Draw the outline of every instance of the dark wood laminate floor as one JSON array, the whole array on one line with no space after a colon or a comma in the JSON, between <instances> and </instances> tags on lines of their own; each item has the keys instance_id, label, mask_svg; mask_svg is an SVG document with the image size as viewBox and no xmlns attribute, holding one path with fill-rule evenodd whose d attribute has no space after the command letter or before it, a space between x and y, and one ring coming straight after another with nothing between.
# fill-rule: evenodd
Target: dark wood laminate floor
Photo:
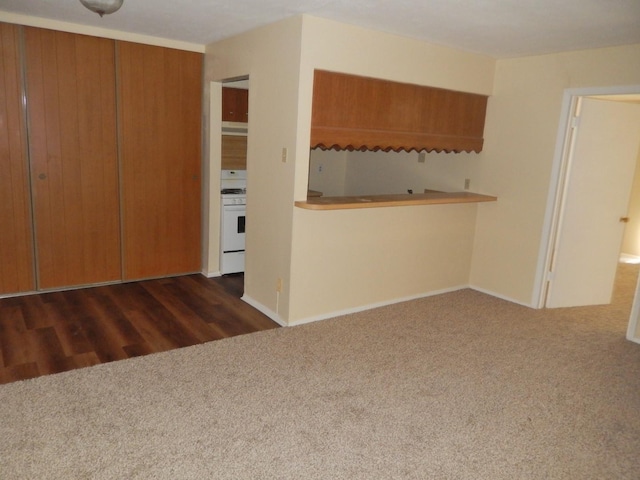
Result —
<instances>
[{"instance_id":1,"label":"dark wood laminate floor","mask_svg":"<svg viewBox=\"0 0 640 480\"><path fill-rule=\"evenodd\" d=\"M192 345L219 339L279 327L276 323L240 299L243 293L243 274L238 274L208 279L200 274L97 287L0 299L0 384Z\"/></svg>"}]
</instances>

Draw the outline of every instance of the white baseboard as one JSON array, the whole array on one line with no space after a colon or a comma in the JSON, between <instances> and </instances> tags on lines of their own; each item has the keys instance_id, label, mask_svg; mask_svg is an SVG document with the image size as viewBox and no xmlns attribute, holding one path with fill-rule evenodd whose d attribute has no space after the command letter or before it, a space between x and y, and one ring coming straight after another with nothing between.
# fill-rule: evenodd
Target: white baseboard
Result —
<instances>
[{"instance_id":1,"label":"white baseboard","mask_svg":"<svg viewBox=\"0 0 640 480\"><path fill-rule=\"evenodd\" d=\"M389 300L355 307L314 316L301 319L289 324L289 326L296 326L346 315L385 306L404 302L446 293L468 288L467 284L459 286L452 287L435 291L399 298Z\"/></svg>"},{"instance_id":2,"label":"white baseboard","mask_svg":"<svg viewBox=\"0 0 640 480\"><path fill-rule=\"evenodd\" d=\"M281 318L277 312L275 312L264 305L245 294L241 297L241 301L242 300L256 309L277 323L282 326L288 326L286 322Z\"/></svg>"},{"instance_id":3,"label":"white baseboard","mask_svg":"<svg viewBox=\"0 0 640 480\"><path fill-rule=\"evenodd\" d=\"M629 335L627 335L626 338L629 341L638 344L640 344L640 338Z\"/></svg>"},{"instance_id":4,"label":"white baseboard","mask_svg":"<svg viewBox=\"0 0 640 480\"><path fill-rule=\"evenodd\" d=\"M385 306L428 297L452 292L468 288L503 300L530 308L535 308L530 305L490 291L469 285L461 285L459 286L451 287L410 296L393 299L331 312L305 318L289 323L284 320L280 315L247 295L243 295L242 300L255 308L277 323L282 326L296 326L360 312Z\"/></svg>"},{"instance_id":5,"label":"white baseboard","mask_svg":"<svg viewBox=\"0 0 640 480\"><path fill-rule=\"evenodd\" d=\"M222 275L220 271L209 272L204 269L203 269L201 273L204 276L208 278L220 277Z\"/></svg>"},{"instance_id":6,"label":"white baseboard","mask_svg":"<svg viewBox=\"0 0 640 480\"><path fill-rule=\"evenodd\" d=\"M640 256L631 254L621 253L619 259L620 263L629 263L636 264L640 263Z\"/></svg>"},{"instance_id":7,"label":"white baseboard","mask_svg":"<svg viewBox=\"0 0 640 480\"><path fill-rule=\"evenodd\" d=\"M507 296L502 295L492 291L475 286L470 285L469 288L476 291L501 299L509 302L530 308L537 308L531 304L529 304L519 301Z\"/></svg>"}]
</instances>

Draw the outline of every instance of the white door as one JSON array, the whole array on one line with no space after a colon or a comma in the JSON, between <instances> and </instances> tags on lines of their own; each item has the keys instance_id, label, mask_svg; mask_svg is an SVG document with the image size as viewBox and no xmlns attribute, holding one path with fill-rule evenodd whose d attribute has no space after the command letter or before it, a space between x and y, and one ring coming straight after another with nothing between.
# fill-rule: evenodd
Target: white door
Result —
<instances>
[{"instance_id":1,"label":"white door","mask_svg":"<svg viewBox=\"0 0 640 480\"><path fill-rule=\"evenodd\" d=\"M640 105L618 102L584 98L582 102L565 193L564 204L551 269L550 281L546 301L546 307L559 307L604 304L610 303L624 229L621 218L626 217L633 177L640 146Z\"/></svg>"}]
</instances>

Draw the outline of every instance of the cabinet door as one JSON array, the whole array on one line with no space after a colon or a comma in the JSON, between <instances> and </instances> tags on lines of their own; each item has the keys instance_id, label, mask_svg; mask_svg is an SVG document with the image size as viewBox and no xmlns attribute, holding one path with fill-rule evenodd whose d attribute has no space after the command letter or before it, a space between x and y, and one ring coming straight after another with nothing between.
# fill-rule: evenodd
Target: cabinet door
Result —
<instances>
[{"instance_id":1,"label":"cabinet door","mask_svg":"<svg viewBox=\"0 0 640 480\"><path fill-rule=\"evenodd\" d=\"M22 85L19 55L19 26L1 23L0 28L0 294L13 293L35 289L33 263L33 249L30 210L24 114L21 107Z\"/></svg>"},{"instance_id":2,"label":"cabinet door","mask_svg":"<svg viewBox=\"0 0 640 480\"><path fill-rule=\"evenodd\" d=\"M31 171L38 271L38 286L42 289L114 281L121 279L121 271L115 92L115 46L112 40L35 28L25 28L25 47Z\"/></svg>"},{"instance_id":3,"label":"cabinet door","mask_svg":"<svg viewBox=\"0 0 640 480\"><path fill-rule=\"evenodd\" d=\"M223 170L246 170L247 152L247 137L245 136L222 135L221 138L222 142L221 149L221 166Z\"/></svg>"},{"instance_id":4,"label":"cabinet door","mask_svg":"<svg viewBox=\"0 0 640 480\"><path fill-rule=\"evenodd\" d=\"M118 66L123 210L124 278L128 280L195 272L201 270L201 166L202 54L124 42L118 42Z\"/></svg>"},{"instance_id":5,"label":"cabinet door","mask_svg":"<svg viewBox=\"0 0 640 480\"><path fill-rule=\"evenodd\" d=\"M331 148L335 146L343 149L368 150L418 150L456 152L482 151L487 96L482 95L401 83L346 74L316 70L314 76L311 139L311 147Z\"/></svg>"},{"instance_id":6,"label":"cabinet door","mask_svg":"<svg viewBox=\"0 0 640 480\"><path fill-rule=\"evenodd\" d=\"M244 89L225 87L222 88L222 121L242 122L244 123L248 122L248 90Z\"/></svg>"}]
</instances>

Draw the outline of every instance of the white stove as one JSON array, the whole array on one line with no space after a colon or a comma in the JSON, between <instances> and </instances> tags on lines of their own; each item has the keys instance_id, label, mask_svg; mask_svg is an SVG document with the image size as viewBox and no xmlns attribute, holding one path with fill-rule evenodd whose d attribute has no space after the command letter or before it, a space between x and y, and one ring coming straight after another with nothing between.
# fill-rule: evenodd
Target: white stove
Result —
<instances>
[{"instance_id":1,"label":"white stove","mask_svg":"<svg viewBox=\"0 0 640 480\"><path fill-rule=\"evenodd\" d=\"M244 271L245 245L246 186L246 170L222 170L221 175L221 240L220 269L222 274L237 273Z\"/></svg>"}]
</instances>

